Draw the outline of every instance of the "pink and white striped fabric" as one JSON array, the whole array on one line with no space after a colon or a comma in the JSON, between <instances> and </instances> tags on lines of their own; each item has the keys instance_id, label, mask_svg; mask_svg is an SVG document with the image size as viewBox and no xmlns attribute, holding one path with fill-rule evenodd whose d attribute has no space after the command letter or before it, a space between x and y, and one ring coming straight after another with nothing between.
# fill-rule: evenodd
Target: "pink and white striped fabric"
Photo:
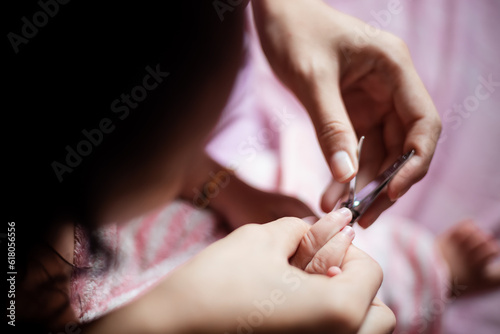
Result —
<instances>
[{"instance_id":1,"label":"pink and white striped fabric","mask_svg":"<svg viewBox=\"0 0 500 334\"><path fill-rule=\"evenodd\" d=\"M108 256L90 251L89 239L82 229L77 227L75 233L75 253L74 262L77 267L84 268L75 272L71 282L71 304L78 318L84 322L94 319L130 301L156 284L172 270L186 261L203 249L226 234L212 213L196 209L184 201L175 201L164 208L124 224L114 224L99 229L95 233L107 252Z\"/></svg>"},{"instance_id":2,"label":"pink and white striped fabric","mask_svg":"<svg viewBox=\"0 0 500 334\"><path fill-rule=\"evenodd\" d=\"M225 235L225 231L218 223L214 215L207 211L201 211L182 201L176 201L162 209L122 225L111 225L100 229L96 232L98 238L108 252L110 262L106 262L104 255L92 254L89 250L88 238L80 227L76 229L75 264L82 269L75 274L72 280L72 306L81 321L87 322L125 304L145 292L176 268L207 246ZM369 230L356 229L356 237L355 244L366 251L380 263L385 273L385 279L379 294L380 298L390 306L398 316L398 333L439 333L443 311L449 301L447 297L448 279L444 266L434 247L432 236L414 224L403 219L386 217Z\"/></svg>"},{"instance_id":3,"label":"pink and white striped fabric","mask_svg":"<svg viewBox=\"0 0 500 334\"><path fill-rule=\"evenodd\" d=\"M384 271L384 279L378 297L392 309L397 318L397 326L395 332L400 334L435 333L442 333L442 326L443 316L448 306L452 301L449 296L450 280L447 268L434 242L434 236L428 231L423 229L412 221L399 217L385 215L374 225L366 230L357 227L354 244L368 253L380 264Z\"/></svg>"}]
</instances>

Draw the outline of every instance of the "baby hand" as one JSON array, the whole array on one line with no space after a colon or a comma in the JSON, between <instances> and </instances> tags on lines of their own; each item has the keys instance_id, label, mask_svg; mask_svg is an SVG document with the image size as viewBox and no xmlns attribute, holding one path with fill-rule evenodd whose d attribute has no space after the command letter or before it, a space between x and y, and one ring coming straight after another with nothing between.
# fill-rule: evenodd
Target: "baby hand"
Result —
<instances>
[{"instance_id":1,"label":"baby hand","mask_svg":"<svg viewBox=\"0 0 500 334\"><path fill-rule=\"evenodd\" d=\"M342 208L328 213L313 225L303 237L294 256L290 260L291 264L309 273L322 274L330 276L335 276L341 272L341 266L345 255L354 237L354 230L348 224L352 218L350 210L346 208Z\"/></svg>"}]
</instances>

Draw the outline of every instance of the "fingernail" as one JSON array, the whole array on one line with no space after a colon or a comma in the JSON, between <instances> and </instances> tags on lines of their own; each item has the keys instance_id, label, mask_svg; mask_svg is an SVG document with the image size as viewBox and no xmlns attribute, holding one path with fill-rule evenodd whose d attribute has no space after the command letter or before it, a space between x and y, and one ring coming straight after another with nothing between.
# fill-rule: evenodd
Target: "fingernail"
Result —
<instances>
[{"instance_id":1,"label":"fingernail","mask_svg":"<svg viewBox=\"0 0 500 334\"><path fill-rule=\"evenodd\" d=\"M338 266L332 266L327 270L327 274L329 277L333 277L343 272L342 271Z\"/></svg>"},{"instance_id":2,"label":"fingernail","mask_svg":"<svg viewBox=\"0 0 500 334\"><path fill-rule=\"evenodd\" d=\"M347 225L341 231L343 234L350 238L354 238L355 234L354 230L351 226Z\"/></svg>"},{"instance_id":3,"label":"fingernail","mask_svg":"<svg viewBox=\"0 0 500 334\"><path fill-rule=\"evenodd\" d=\"M342 182L350 178L355 172L354 167L350 158L346 151L337 151L333 156L333 170L334 176L337 181Z\"/></svg>"},{"instance_id":4,"label":"fingernail","mask_svg":"<svg viewBox=\"0 0 500 334\"><path fill-rule=\"evenodd\" d=\"M338 213L347 218L350 217L352 217L351 211L347 208L343 207L336 211L338 212Z\"/></svg>"}]
</instances>

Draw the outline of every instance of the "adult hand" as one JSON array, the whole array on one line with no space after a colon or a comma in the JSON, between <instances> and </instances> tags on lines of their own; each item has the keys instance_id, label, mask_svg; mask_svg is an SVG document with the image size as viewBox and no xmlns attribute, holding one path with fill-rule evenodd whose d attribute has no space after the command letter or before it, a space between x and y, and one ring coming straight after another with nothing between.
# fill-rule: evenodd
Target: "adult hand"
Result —
<instances>
[{"instance_id":1,"label":"adult hand","mask_svg":"<svg viewBox=\"0 0 500 334\"><path fill-rule=\"evenodd\" d=\"M394 316L386 306L374 299L382 279L382 272L377 263L367 255L353 246L339 247L338 251L345 254L342 264L342 272L333 277L307 273L289 263L289 259L295 254L300 243L310 226L302 220L295 218L283 218L270 223L261 225L252 224L241 227L225 238L213 244L173 273L162 283L143 298L140 304L135 307L144 311L142 324L147 324L152 331L183 333L218 333L233 332L276 333L352 333L369 326L371 333L388 333L394 326ZM343 225L347 217L341 214L330 216L329 224ZM339 242L333 237L330 242ZM142 315L135 312L135 317Z\"/></svg>"},{"instance_id":2,"label":"adult hand","mask_svg":"<svg viewBox=\"0 0 500 334\"><path fill-rule=\"evenodd\" d=\"M368 226L388 207L426 174L434 152L441 129L441 124L435 108L413 65L409 52L403 41L389 33L377 30L361 21L337 11L319 0L254 0L253 5L255 20L262 46L272 68L285 85L291 89L308 111L314 124L320 145L336 182L345 183L357 174L358 164L356 154L357 136L366 136L361 163L362 167L358 179L360 187L366 184L378 175L400 155L415 148L415 155L394 178L389 184L386 192L381 195L359 221L362 226ZM326 212L331 211L340 194L332 183L323 196L322 207Z\"/></svg>"},{"instance_id":3,"label":"adult hand","mask_svg":"<svg viewBox=\"0 0 500 334\"><path fill-rule=\"evenodd\" d=\"M211 245L187 263L176 270L155 288L134 302L86 326L85 330L94 333L105 333L112 330L125 333L230 333L238 332L269 333L364 333L368 327L370 333L386 333L391 331L395 324L394 314L383 304L374 298L382 281L382 273L379 265L366 254L353 246L339 247L338 251L345 254L341 266L343 271L333 277L307 273L289 263L291 256L297 257L297 248L311 226L298 218L283 218L264 225L251 224L243 226L221 240ZM332 215L328 224L341 226L348 217L340 215ZM334 237L324 243L339 241Z\"/></svg>"}]
</instances>

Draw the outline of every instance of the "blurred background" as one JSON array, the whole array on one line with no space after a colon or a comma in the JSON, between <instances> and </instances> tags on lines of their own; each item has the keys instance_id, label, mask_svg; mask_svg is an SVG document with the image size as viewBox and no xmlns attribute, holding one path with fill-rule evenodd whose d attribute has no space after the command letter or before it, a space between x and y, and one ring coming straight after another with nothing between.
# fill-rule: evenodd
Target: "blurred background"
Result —
<instances>
[{"instance_id":1,"label":"blurred background","mask_svg":"<svg viewBox=\"0 0 500 334\"><path fill-rule=\"evenodd\" d=\"M416 68L435 103L443 122L443 130L429 174L381 217L393 216L410 221L437 236L461 220L471 217L482 230L494 234L500 242L500 167L500 43L497 35L500 30L500 2L493 0L470 1L462 0L400 0L329 0L330 5L379 28L389 31L402 38L408 45ZM209 153L222 163L236 169L237 174L256 186L268 190L278 189L298 197L319 212L319 199L330 178L315 139L312 127L302 107L288 91L281 86L272 73L263 55L249 19L249 53L246 65L240 74L237 85L208 149ZM445 306L431 312L442 321L444 333L499 333L500 290L477 296L444 301ZM435 332L418 326L412 332L419 333ZM424 311L434 306L422 304Z\"/></svg>"}]
</instances>

